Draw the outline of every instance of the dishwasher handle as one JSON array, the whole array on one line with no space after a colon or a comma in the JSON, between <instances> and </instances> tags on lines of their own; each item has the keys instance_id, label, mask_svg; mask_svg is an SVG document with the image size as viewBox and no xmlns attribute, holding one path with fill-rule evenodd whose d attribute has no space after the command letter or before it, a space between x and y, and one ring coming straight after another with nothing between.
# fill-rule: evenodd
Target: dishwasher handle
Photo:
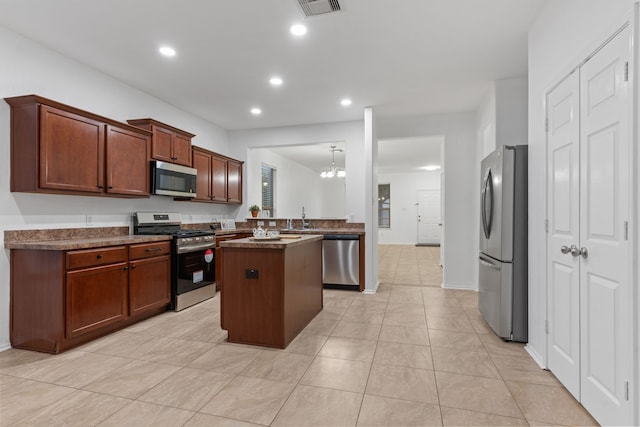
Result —
<instances>
[{"instance_id":1,"label":"dishwasher handle","mask_svg":"<svg viewBox=\"0 0 640 427\"><path fill-rule=\"evenodd\" d=\"M357 234L325 234L324 236L324 240L359 240L359 235Z\"/></svg>"}]
</instances>

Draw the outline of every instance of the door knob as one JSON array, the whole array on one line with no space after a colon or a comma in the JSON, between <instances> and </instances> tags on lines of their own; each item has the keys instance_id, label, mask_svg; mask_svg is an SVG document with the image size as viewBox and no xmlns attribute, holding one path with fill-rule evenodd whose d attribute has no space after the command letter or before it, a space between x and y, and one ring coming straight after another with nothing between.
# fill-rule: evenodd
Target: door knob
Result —
<instances>
[{"instance_id":1,"label":"door knob","mask_svg":"<svg viewBox=\"0 0 640 427\"><path fill-rule=\"evenodd\" d=\"M578 246L572 245L570 249L571 255L575 257L580 256L581 254L580 248L579 250L577 247Z\"/></svg>"},{"instance_id":2,"label":"door knob","mask_svg":"<svg viewBox=\"0 0 640 427\"><path fill-rule=\"evenodd\" d=\"M571 250L568 246L564 245L560 248L560 249L563 254L567 254L571 252Z\"/></svg>"},{"instance_id":3,"label":"door knob","mask_svg":"<svg viewBox=\"0 0 640 427\"><path fill-rule=\"evenodd\" d=\"M588 255L588 251L586 247L582 247L579 252L579 253L582 257L586 259Z\"/></svg>"}]
</instances>

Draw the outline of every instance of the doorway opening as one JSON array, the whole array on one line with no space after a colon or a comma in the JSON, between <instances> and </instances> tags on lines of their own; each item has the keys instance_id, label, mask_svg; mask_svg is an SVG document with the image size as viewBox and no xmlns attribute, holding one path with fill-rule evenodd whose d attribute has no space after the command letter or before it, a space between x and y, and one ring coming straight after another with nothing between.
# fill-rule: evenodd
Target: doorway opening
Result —
<instances>
[{"instance_id":1,"label":"doorway opening","mask_svg":"<svg viewBox=\"0 0 640 427\"><path fill-rule=\"evenodd\" d=\"M378 141L378 183L388 184L392 195L389 211L389 223L378 229L378 244L441 246L443 238L443 164L443 153L444 135L383 139Z\"/></svg>"}]
</instances>

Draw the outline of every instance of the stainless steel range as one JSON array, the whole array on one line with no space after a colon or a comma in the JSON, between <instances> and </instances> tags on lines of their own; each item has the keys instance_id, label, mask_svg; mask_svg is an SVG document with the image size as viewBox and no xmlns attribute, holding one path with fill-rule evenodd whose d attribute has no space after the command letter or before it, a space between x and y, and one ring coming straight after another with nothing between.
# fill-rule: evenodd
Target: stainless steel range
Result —
<instances>
[{"instance_id":1,"label":"stainless steel range","mask_svg":"<svg viewBox=\"0 0 640 427\"><path fill-rule=\"evenodd\" d=\"M156 235L160 234L173 236L171 256L172 266L171 297L170 309L179 311L210 298L214 296L216 291L215 278L215 232L211 230L191 230L181 229L181 219L179 213L136 212L134 216L134 234L145 235Z\"/></svg>"}]
</instances>

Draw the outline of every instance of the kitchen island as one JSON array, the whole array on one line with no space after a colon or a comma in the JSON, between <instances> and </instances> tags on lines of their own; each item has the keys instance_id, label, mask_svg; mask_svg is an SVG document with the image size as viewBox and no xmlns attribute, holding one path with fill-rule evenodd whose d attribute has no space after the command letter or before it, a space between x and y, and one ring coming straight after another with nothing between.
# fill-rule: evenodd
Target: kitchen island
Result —
<instances>
[{"instance_id":1,"label":"kitchen island","mask_svg":"<svg viewBox=\"0 0 640 427\"><path fill-rule=\"evenodd\" d=\"M247 238L220 242L223 253L223 268L221 292L221 326L228 331L228 342L249 344L280 348L285 348L323 308L322 263L322 235L306 235L293 238L283 235L279 240L262 240Z\"/></svg>"}]
</instances>

